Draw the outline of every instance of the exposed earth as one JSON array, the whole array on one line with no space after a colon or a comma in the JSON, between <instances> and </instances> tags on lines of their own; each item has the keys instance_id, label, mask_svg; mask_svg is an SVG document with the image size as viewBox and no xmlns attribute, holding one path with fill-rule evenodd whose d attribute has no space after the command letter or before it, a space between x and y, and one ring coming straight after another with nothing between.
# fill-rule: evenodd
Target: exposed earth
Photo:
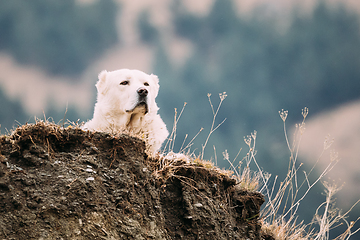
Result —
<instances>
[{"instance_id":1,"label":"exposed earth","mask_svg":"<svg viewBox=\"0 0 360 240\"><path fill-rule=\"evenodd\" d=\"M264 198L260 193L246 191L240 188L234 178L215 167L208 167L200 162L186 159L157 157L156 159L149 158L145 153L145 145L143 141L126 135L114 136L104 133L85 132L77 127L64 128L55 124L39 121L35 124L20 126L10 135L0 135L0 239L178 239L264 239L269 240L273 238L261 232L261 223L258 217Z\"/></svg>"}]
</instances>

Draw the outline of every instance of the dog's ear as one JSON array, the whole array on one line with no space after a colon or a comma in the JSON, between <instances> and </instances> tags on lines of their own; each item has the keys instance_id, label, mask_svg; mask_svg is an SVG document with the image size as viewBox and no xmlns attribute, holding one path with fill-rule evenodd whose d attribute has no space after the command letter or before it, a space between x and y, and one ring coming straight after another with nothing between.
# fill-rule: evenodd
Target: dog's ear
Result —
<instances>
[{"instance_id":1,"label":"dog's ear","mask_svg":"<svg viewBox=\"0 0 360 240\"><path fill-rule=\"evenodd\" d=\"M151 74L150 76L155 85L155 89L154 96L156 97L158 95L159 85L159 79L157 75Z\"/></svg>"},{"instance_id":2,"label":"dog's ear","mask_svg":"<svg viewBox=\"0 0 360 240\"><path fill-rule=\"evenodd\" d=\"M150 76L153 81L155 84L157 91L159 88L159 79L157 75L151 74Z\"/></svg>"},{"instance_id":3,"label":"dog's ear","mask_svg":"<svg viewBox=\"0 0 360 240\"><path fill-rule=\"evenodd\" d=\"M155 84L158 84L159 83L159 79L157 75L151 74L150 76L153 80Z\"/></svg>"},{"instance_id":4,"label":"dog's ear","mask_svg":"<svg viewBox=\"0 0 360 240\"><path fill-rule=\"evenodd\" d=\"M103 71L102 70L98 76L98 81L95 86L97 87L98 93L105 94L106 92L106 80L107 72L108 71L104 70Z\"/></svg>"}]
</instances>

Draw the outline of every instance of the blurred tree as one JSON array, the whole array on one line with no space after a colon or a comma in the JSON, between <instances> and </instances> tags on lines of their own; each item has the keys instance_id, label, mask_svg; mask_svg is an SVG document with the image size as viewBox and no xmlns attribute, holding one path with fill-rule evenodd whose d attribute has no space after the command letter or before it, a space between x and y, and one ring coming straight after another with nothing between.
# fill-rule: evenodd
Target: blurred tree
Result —
<instances>
[{"instance_id":1,"label":"blurred tree","mask_svg":"<svg viewBox=\"0 0 360 240\"><path fill-rule=\"evenodd\" d=\"M96 1L92 4L82 5L77 4L75 0L65 0L61 1L51 0L36 0L32 1L16 0L10 1L0 1L0 44L0 50L4 50L15 56L18 62L39 65L47 71L53 74L78 74L98 55L117 41L117 33L115 23L117 11L115 3L111 0Z\"/></svg>"},{"instance_id":2,"label":"blurred tree","mask_svg":"<svg viewBox=\"0 0 360 240\"><path fill-rule=\"evenodd\" d=\"M202 29L203 31L204 21L205 19L198 16L190 13L182 3L182 1L178 0L174 0L172 3L171 12L172 10L173 23L176 31L179 36L183 37L188 38L194 42L195 43L199 42L199 38L201 38L203 34Z\"/></svg>"},{"instance_id":3,"label":"blurred tree","mask_svg":"<svg viewBox=\"0 0 360 240\"><path fill-rule=\"evenodd\" d=\"M21 105L18 101L13 101L8 98L0 87L0 101L1 105L0 110L0 133L3 134L7 133L6 129L10 130L14 127L15 127L19 124L23 124L29 120Z\"/></svg>"},{"instance_id":4,"label":"blurred tree","mask_svg":"<svg viewBox=\"0 0 360 240\"><path fill-rule=\"evenodd\" d=\"M348 101L358 99L360 94L354 89L360 89L360 68L358 67L360 63L360 29L358 16L346 10L342 7L332 9L323 2L320 2L311 15L307 18L296 16L293 23L279 44L280 58L272 62L273 76L274 89L275 93L283 95L285 100L295 108L299 108L299 104L305 104L313 110L318 111L323 110Z\"/></svg>"},{"instance_id":5,"label":"blurred tree","mask_svg":"<svg viewBox=\"0 0 360 240\"><path fill-rule=\"evenodd\" d=\"M144 42L150 44L152 44L156 43L159 39L159 32L155 26L151 23L150 19L150 15L149 11L143 11L140 15L137 23L140 34L140 39Z\"/></svg>"},{"instance_id":6,"label":"blurred tree","mask_svg":"<svg viewBox=\"0 0 360 240\"><path fill-rule=\"evenodd\" d=\"M216 0L213 5L211 10L205 21L208 24L212 34L212 38L217 38L230 33L231 32L235 30L236 32L236 27L238 26L238 22L239 20L235 11L235 7L233 5L233 1L229 0Z\"/></svg>"}]
</instances>

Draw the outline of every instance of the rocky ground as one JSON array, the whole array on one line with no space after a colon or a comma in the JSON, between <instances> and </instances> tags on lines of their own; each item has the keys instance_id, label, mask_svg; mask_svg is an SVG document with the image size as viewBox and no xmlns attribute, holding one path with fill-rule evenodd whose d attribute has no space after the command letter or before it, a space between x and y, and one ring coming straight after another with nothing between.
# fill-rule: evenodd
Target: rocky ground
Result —
<instances>
[{"instance_id":1,"label":"rocky ground","mask_svg":"<svg viewBox=\"0 0 360 240\"><path fill-rule=\"evenodd\" d=\"M178 239L264 239L269 240L274 238L261 233L261 224L258 218L260 208L265 198L259 193L246 191L240 188L232 177L215 167L178 157L167 158L159 157L155 159L150 158L144 153L145 146L143 141L124 135L115 137L108 134L86 132L76 127L63 128L57 125L40 121L35 124L19 127L10 135L0 135L0 239Z\"/></svg>"}]
</instances>

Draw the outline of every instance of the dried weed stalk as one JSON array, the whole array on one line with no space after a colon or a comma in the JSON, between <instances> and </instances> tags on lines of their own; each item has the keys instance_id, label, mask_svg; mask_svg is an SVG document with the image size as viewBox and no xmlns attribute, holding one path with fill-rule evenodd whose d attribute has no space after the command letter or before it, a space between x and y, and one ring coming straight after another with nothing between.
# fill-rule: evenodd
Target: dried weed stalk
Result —
<instances>
[{"instance_id":1,"label":"dried weed stalk","mask_svg":"<svg viewBox=\"0 0 360 240\"><path fill-rule=\"evenodd\" d=\"M312 182L309 177L326 150L330 148L334 140L329 140L329 137L325 138L323 151L312 168L308 173L303 170L304 178L303 182L299 182L298 173L302 165L297 163L299 148L302 136L305 130L305 120L308 114L308 108L305 107L302 111L303 121L299 124L297 124L292 143L289 142L285 124L288 112L283 110L278 112L284 124L284 131L285 137L290 154L288 172L284 180L277 184L277 177L275 177L274 182L271 187L268 183L268 178L261 177L264 186L261 191L267 196L268 200L261 213L263 224L263 232L271 232L275 239L320 239L322 240L329 239L329 231L340 224L340 222L344 222L349 228L338 239L348 239L353 235L360 230L350 231L355 222L348 223L345 218L351 210L360 200L354 204L352 208L343 215L333 206L333 196L340 188L323 181L326 194L326 201L317 208L315 213L313 222L311 224L297 223L298 209L303 199L307 196L311 189L329 173L339 161L338 155L334 151L330 151L330 162L320 174ZM259 172L263 171L256 164ZM304 192L300 195L300 189Z\"/></svg>"}]
</instances>

